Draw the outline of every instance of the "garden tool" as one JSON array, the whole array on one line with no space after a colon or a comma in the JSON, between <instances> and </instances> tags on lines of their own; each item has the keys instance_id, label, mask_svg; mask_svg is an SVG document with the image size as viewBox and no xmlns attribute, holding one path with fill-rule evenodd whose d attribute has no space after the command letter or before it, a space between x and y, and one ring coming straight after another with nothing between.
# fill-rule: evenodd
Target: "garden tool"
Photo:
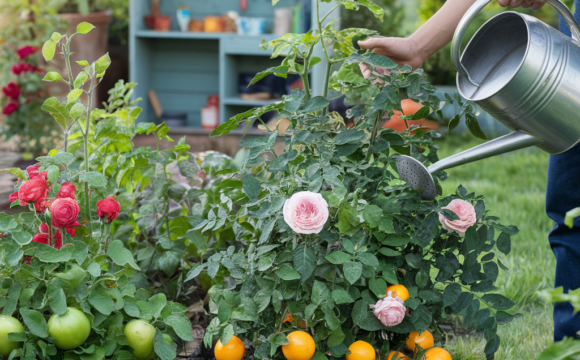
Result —
<instances>
[{"instance_id":1,"label":"garden tool","mask_svg":"<svg viewBox=\"0 0 580 360\"><path fill-rule=\"evenodd\" d=\"M580 140L580 86L580 28L566 6L560 0L547 0L549 4L563 17L571 30L572 38L566 36L536 18L516 12L504 12L492 18L481 27L470 41L460 58L461 44L468 25L479 11L493 0L478 0L466 13L458 25L451 44L451 57L457 72L457 88L462 97L475 103L514 132L441 160L427 167L414 158L402 155L397 157L396 164L400 178L421 192L422 199L433 199L437 195L432 173L531 146L535 146L551 154L559 154L577 145Z\"/></svg>"}]
</instances>

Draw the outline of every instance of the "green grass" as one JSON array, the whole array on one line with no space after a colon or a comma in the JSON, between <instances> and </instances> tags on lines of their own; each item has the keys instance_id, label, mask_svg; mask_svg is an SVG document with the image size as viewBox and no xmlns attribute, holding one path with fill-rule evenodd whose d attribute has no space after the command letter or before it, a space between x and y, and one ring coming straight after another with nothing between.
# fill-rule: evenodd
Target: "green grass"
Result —
<instances>
[{"instance_id":1,"label":"green grass","mask_svg":"<svg viewBox=\"0 0 580 360\"><path fill-rule=\"evenodd\" d=\"M529 148L447 170L449 177L443 184L443 193L453 193L458 185L463 185L469 192L473 191L486 196L486 206L492 215L499 216L504 225L514 224L520 229L520 233L512 238L512 252L507 256L500 256L501 261L508 267L508 271L501 271L497 283L498 291L516 302L515 310L523 315L505 326L500 326L498 332L501 338L501 346L495 358L499 360L535 359L542 350L551 343L553 334L552 307L537 297L537 291L553 287L555 260L548 243L548 235L554 223L545 215L545 194L547 177L548 155L536 148ZM453 338L445 346L452 354L454 360L476 360L485 359L484 352L485 341L480 336ZM481 141L460 137L451 137L440 142L439 158L444 158L481 143Z\"/></svg>"}]
</instances>

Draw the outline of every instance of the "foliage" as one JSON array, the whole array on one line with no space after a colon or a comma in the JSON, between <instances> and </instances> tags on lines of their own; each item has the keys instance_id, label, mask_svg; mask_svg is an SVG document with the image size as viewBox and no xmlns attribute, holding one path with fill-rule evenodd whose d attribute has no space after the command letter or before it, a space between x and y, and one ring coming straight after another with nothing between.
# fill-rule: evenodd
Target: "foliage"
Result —
<instances>
[{"instance_id":1,"label":"foliage","mask_svg":"<svg viewBox=\"0 0 580 360\"><path fill-rule=\"evenodd\" d=\"M165 124L151 127L144 123L135 128L135 122L141 110L131 99L133 84L118 83L111 93L105 110L92 110L91 95L111 64L107 54L91 64L83 60L77 63L82 69L75 79L71 78L70 39L89 32L95 27L82 22L74 35L66 36L54 32L41 51L48 62L53 58L58 46L63 53L68 74L49 72L44 76L44 81L63 82L71 88L65 99L48 98L42 108L51 114L65 135L64 147L38 159L38 175L29 169L28 174L17 168L8 170L20 179L16 186L18 191L34 177L49 185L43 202L27 205L30 211L12 215L0 214L0 272L2 276L0 291L0 306L4 315L11 315L23 322L27 331L24 335L11 335L12 340L24 343L22 347L13 351L9 358L38 359L134 358L123 331L123 326L135 318L151 323L155 328L154 348L156 356L164 360L175 359L178 340L191 340L191 325L185 314L186 306L168 300L160 288L142 281L147 278L142 271L161 266L163 256L158 254L183 245L170 242L178 232L164 206L172 199L182 206L186 192L179 193L167 172L167 163L178 158L186 164L190 156L182 140L169 150L142 148L133 149L132 139L136 132L153 132L159 140L168 139ZM69 351L59 350L47 333L47 319L53 314L64 314L68 306L77 308L87 316L91 324L91 336L79 347ZM156 216L155 212L134 208L133 198L146 198L158 201L166 214L159 218L170 225L162 231L168 238L126 236L149 224L138 217L142 214ZM66 196L69 204L78 202L80 206L77 222L70 227L57 229L53 220L58 216L55 197ZM95 213L101 199L115 195L122 204L122 214L114 214L110 223L106 215L100 219ZM155 259L154 266L140 258L140 249L149 240L157 248L149 255ZM65 183L75 185L76 191L67 195L60 194ZM79 100L81 93L86 93L88 101L85 105ZM156 224L151 228L156 235L163 229ZM171 186L179 196L172 195Z\"/></svg>"},{"instance_id":2,"label":"foliage","mask_svg":"<svg viewBox=\"0 0 580 360\"><path fill-rule=\"evenodd\" d=\"M580 341L573 338L567 338L562 341L554 343L543 351L538 358L538 360L570 360L577 359L580 355ZM564 293L563 287L559 287L552 290L540 292L540 295L546 302L563 302L570 303L574 309L574 315L580 310L580 289L572 290L567 293Z\"/></svg>"},{"instance_id":3,"label":"foliage","mask_svg":"<svg viewBox=\"0 0 580 360\"><path fill-rule=\"evenodd\" d=\"M225 344L234 334L252 342L255 358L282 358L279 346L289 343L284 334L306 326L318 345L314 359L341 358L355 340L366 340L384 355L391 349L400 349L410 331L437 331L437 324L453 315L461 315L467 325L484 334L488 341L484 352L490 360L500 345L496 326L509 322L514 316L506 312L514 303L493 290L500 269L506 270L495 252L510 253L511 237L519 231L516 227L503 225L487 212L483 198L459 186L455 194L442 196L439 181L447 178L444 172L436 174L439 197L433 201L423 201L417 192L398 179L395 161L398 154L410 155L427 164L438 161L437 146L433 141L439 134L411 127L400 134L378 125L400 108L401 99L410 98L425 105L415 116L421 118L440 109L442 102L431 94L435 89L425 80L422 70L413 71L409 66L398 66L389 59L355 48L356 40L368 36L370 32L364 29L334 30L332 23L323 28L318 15L318 29L305 34L288 34L270 42L274 57L283 56L282 64L257 74L255 80L271 73L283 77L290 73L299 74L306 84L304 90L296 90L278 103L239 114L217 128L211 135L225 135L243 122L248 126L266 112L276 110L293 125L284 133L286 149L278 156L273 149L279 130L270 131L266 136L244 138L240 144L244 149L239 156L243 165L218 187L221 203L207 204L208 217L196 229L213 231L231 223L236 239L244 245L240 250L232 246L215 254L189 272L188 278L205 272L210 278L221 272L227 275L223 284L214 285L210 291L210 310L215 316L206 332L205 343L209 345L218 338ZM304 235L293 232L280 214L285 202L292 194L305 190L320 193L329 205L330 217L320 234ZM404 302L410 315L395 327L386 327L371 312L369 306L385 296L387 284L403 284L412 296ZM438 212L453 218L453 214L442 210L452 199L462 199L474 204L478 222L462 236L442 229ZM353 107L348 111L356 126L348 128L339 114L328 112L327 91L332 63L344 63L331 82L333 89L349 96ZM321 60L311 53L317 43L324 44L327 73L323 96L311 96L308 84L307 72ZM367 6L379 18L384 14L381 8L367 1L340 1L349 10ZM373 74L367 81L354 72L361 61L368 64ZM284 322L290 312L293 321ZM470 115L467 103L464 115Z\"/></svg>"},{"instance_id":4,"label":"foliage","mask_svg":"<svg viewBox=\"0 0 580 360\"><path fill-rule=\"evenodd\" d=\"M94 12L108 10L111 6L114 1L108 0L55 0L59 2L58 8L60 13L78 13L84 15Z\"/></svg>"},{"instance_id":5,"label":"foliage","mask_svg":"<svg viewBox=\"0 0 580 360\"><path fill-rule=\"evenodd\" d=\"M379 0L375 3L382 7L385 14L382 22L377 19L370 11L365 8L355 12L341 9L341 26L343 29L350 28L359 28L363 27L375 31L384 36L404 36L401 30L404 19L404 9L402 4L394 0Z\"/></svg>"},{"instance_id":6,"label":"foliage","mask_svg":"<svg viewBox=\"0 0 580 360\"><path fill-rule=\"evenodd\" d=\"M128 45L129 29L129 0L116 0L111 5L111 9L113 18L109 30L109 42L116 43L123 45Z\"/></svg>"},{"instance_id":7,"label":"foliage","mask_svg":"<svg viewBox=\"0 0 580 360\"><path fill-rule=\"evenodd\" d=\"M38 0L33 2L29 1L5 1L0 4L0 11L6 15L7 21L0 30L0 37L2 41L0 49L0 83L4 86L11 81L16 81L22 95L16 99L10 99L5 96L2 101L2 109L9 103L18 104L18 109L9 115L3 116L3 122L0 134L7 140L16 135L20 138L16 143L25 158L44 154L55 145L55 141L60 134L56 131L56 127L45 112L41 110L42 100L46 91L46 87L41 81L43 74L34 70L42 68L36 55L30 55L24 58L18 57L17 50L30 46L39 48L44 40L54 31L61 31L61 24L56 12L57 0ZM29 71L15 72L14 67L23 67L19 64L30 64Z\"/></svg>"}]
</instances>

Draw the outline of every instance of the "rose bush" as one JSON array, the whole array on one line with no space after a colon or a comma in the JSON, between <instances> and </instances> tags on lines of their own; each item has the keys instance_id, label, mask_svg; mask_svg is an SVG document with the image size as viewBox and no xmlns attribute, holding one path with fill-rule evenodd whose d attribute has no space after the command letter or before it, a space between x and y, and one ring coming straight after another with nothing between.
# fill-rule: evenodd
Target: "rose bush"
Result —
<instances>
[{"instance_id":1,"label":"rose bush","mask_svg":"<svg viewBox=\"0 0 580 360\"><path fill-rule=\"evenodd\" d=\"M119 83L112 91L105 110L94 110L90 102L95 88L111 63L107 54L91 64L85 61L70 64L70 39L93 30L89 23L80 23L74 35L64 36L55 32L45 44L41 53L50 62L59 47L63 54L67 71L74 66L80 65L78 76L48 72L43 80L64 83L71 88L65 99L50 98L45 100L43 107L55 120L64 135L63 147L38 158L38 164L27 169L5 169L17 177L16 192L10 195L11 207L23 206L23 211L14 215L0 214L0 308L3 315L14 317L23 324L25 332L7 334L10 348L4 342L4 334L0 328L0 350L8 352L7 359L133 359L132 339L123 332L129 322L137 319L148 324L153 330L149 335L154 351L147 354L147 358L174 359L181 340L192 340L191 324L185 315L186 307L167 298L187 293L197 284L191 280L185 289L184 275L171 277L164 275L161 282L150 282L146 274L161 273L169 267L191 269L191 251L183 251L192 244L184 234L202 189L192 187L190 193L177 186L167 168L170 163L178 161L184 174L196 173L201 169L182 140L170 150L133 148L132 137L152 124L134 125L140 111L131 98L132 84ZM167 139L168 128L163 123L153 129L158 140ZM150 200L160 207L148 210L144 199ZM81 93L87 93L88 104L79 100ZM201 234L196 243L203 248L205 239ZM161 292L173 284L180 290ZM178 204L179 210L168 211L172 204ZM150 233L140 230L147 226L154 230ZM162 222L150 225L153 217Z\"/></svg>"},{"instance_id":2,"label":"rose bush","mask_svg":"<svg viewBox=\"0 0 580 360\"><path fill-rule=\"evenodd\" d=\"M434 334L437 344L445 337L438 325L460 316L464 325L483 334L487 340L484 352L490 360L501 344L496 328L515 317L507 312L514 303L496 291L494 284L503 266L495 252L509 253L511 237L518 232L516 227L502 225L485 206L484 197L460 187L453 194L443 194L439 183L448 176L442 171L435 174L438 198L428 202L399 178L396 165L397 154L410 155L427 165L437 161L437 133L412 126L400 132L380 127L382 122L401 109L401 100L409 99L421 105L416 114L401 116L404 121L435 115L441 118L442 101L433 95L434 89L425 79L422 71L399 65L379 55L359 49L356 41L375 34L365 29L334 30L333 23L322 22L328 17L318 13L315 29L305 34L288 34L266 44L283 62L256 75L254 82L270 74L281 76L296 74L302 77L305 89L297 89L277 103L239 114L218 127L211 135L216 136L227 134L244 122L247 129L266 112L277 111L280 119L289 119L290 125L284 133L262 126L265 136L247 136L240 142L239 170L225 173L228 178L212 191L212 197L220 200L204 203L204 218L189 232L207 235L223 228L231 229L238 244L216 253L193 268L187 278L205 275L218 280L210 290L210 310L214 317L206 331L204 342L209 348L218 338L225 346L234 335L250 343L255 359L289 359L284 348L303 349L289 334L303 333L317 345L312 359L340 359L360 350L370 359L397 351L418 360L425 354L446 354L440 347L415 351L404 347L412 332ZM329 88L345 95L345 101L352 106L345 118L329 110ZM308 74L312 66L327 66L321 95L311 93ZM461 112L450 121L450 128L466 117L471 131L480 132L471 104L460 102ZM383 10L369 1L344 0L336 4L351 9L366 7L380 18ZM285 149L277 155L273 148L278 138L284 142ZM359 63L365 63L369 69L368 80L360 72ZM314 53L315 46L321 46L326 65ZM448 97L445 102L456 102L458 97ZM332 64L340 64L333 73Z\"/></svg>"}]
</instances>

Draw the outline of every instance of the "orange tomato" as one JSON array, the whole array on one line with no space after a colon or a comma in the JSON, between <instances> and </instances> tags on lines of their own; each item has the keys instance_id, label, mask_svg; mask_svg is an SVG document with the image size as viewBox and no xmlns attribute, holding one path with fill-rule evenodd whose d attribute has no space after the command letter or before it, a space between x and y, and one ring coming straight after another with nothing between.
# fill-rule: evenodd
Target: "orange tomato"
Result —
<instances>
[{"instance_id":1,"label":"orange tomato","mask_svg":"<svg viewBox=\"0 0 580 360\"><path fill-rule=\"evenodd\" d=\"M389 360L409 360L411 359L404 354L400 352L397 353L396 351L390 351L386 359ZM395 354L397 354L396 356L395 358Z\"/></svg>"},{"instance_id":2,"label":"orange tomato","mask_svg":"<svg viewBox=\"0 0 580 360\"><path fill-rule=\"evenodd\" d=\"M219 339L215 347L214 353L216 360L240 360L244 357L245 351L245 347L242 341L237 336L232 336L230 340L227 344L223 345Z\"/></svg>"},{"instance_id":3,"label":"orange tomato","mask_svg":"<svg viewBox=\"0 0 580 360\"><path fill-rule=\"evenodd\" d=\"M445 349L437 347L436 347L429 349L424 355L424 359L427 360L452 360L452 358L450 354Z\"/></svg>"},{"instance_id":4,"label":"orange tomato","mask_svg":"<svg viewBox=\"0 0 580 360\"><path fill-rule=\"evenodd\" d=\"M351 353L346 355L346 360L376 360L376 352L373 346L367 342L359 340L350 345L349 349Z\"/></svg>"},{"instance_id":5,"label":"orange tomato","mask_svg":"<svg viewBox=\"0 0 580 360\"><path fill-rule=\"evenodd\" d=\"M282 350L284 355L287 360L310 360L314 355L316 346L314 341L312 337L307 333L303 331L294 331L287 335L287 340L288 338L290 344L282 345Z\"/></svg>"},{"instance_id":6,"label":"orange tomato","mask_svg":"<svg viewBox=\"0 0 580 360\"><path fill-rule=\"evenodd\" d=\"M394 297L398 297L404 301L406 301L409 297L409 293L406 287L402 285L391 285L387 287L386 292L387 296L391 291L391 296Z\"/></svg>"},{"instance_id":7,"label":"orange tomato","mask_svg":"<svg viewBox=\"0 0 580 360\"><path fill-rule=\"evenodd\" d=\"M413 353L416 349L416 344L423 350L431 348L434 344L434 340L432 335L429 331L425 331L419 335L417 331L412 331L409 335L408 339L406 341L407 346Z\"/></svg>"}]
</instances>

